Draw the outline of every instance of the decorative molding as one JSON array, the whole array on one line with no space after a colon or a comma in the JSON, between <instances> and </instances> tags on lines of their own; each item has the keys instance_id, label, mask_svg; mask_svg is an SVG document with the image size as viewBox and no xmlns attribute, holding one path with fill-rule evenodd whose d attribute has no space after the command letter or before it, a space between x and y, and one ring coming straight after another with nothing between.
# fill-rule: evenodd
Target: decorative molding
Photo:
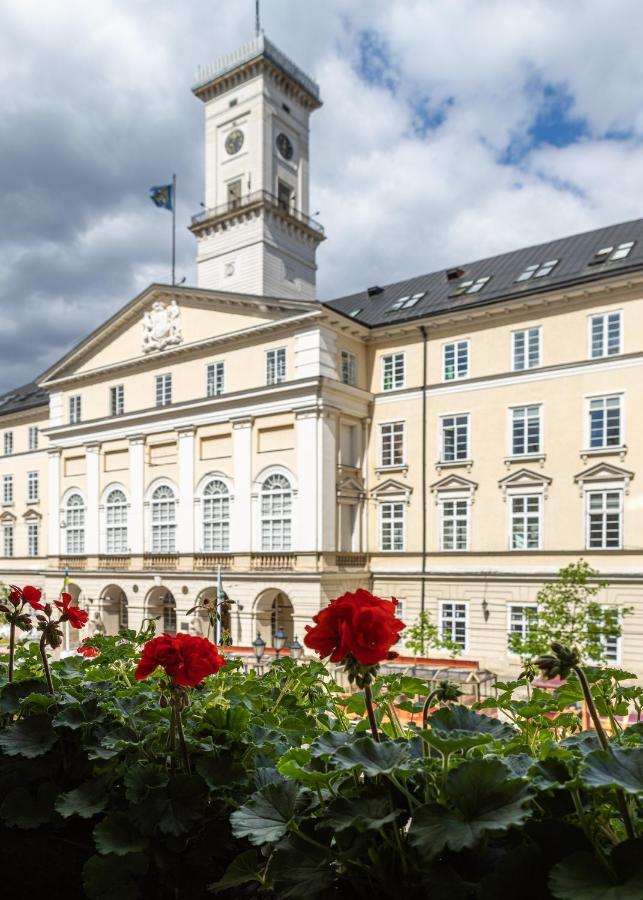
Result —
<instances>
[{"instance_id":1,"label":"decorative molding","mask_svg":"<svg viewBox=\"0 0 643 900\"><path fill-rule=\"evenodd\" d=\"M175 298L172 298L169 304L165 304L159 300L154 301L150 310L145 311L143 317L143 339L142 348L144 354L156 350L162 350L182 343L183 339L181 327L180 310Z\"/></svg>"},{"instance_id":2,"label":"decorative molding","mask_svg":"<svg viewBox=\"0 0 643 900\"><path fill-rule=\"evenodd\" d=\"M581 472L574 476L574 482L580 485L579 495L582 497L587 485L597 487L604 484L617 483L623 486L626 495L629 494L629 486L631 481L634 477L634 472L620 468L609 463L601 462L588 469Z\"/></svg>"},{"instance_id":3,"label":"decorative molding","mask_svg":"<svg viewBox=\"0 0 643 900\"><path fill-rule=\"evenodd\" d=\"M413 491L413 488L393 478L389 478L372 489L370 493L371 498L379 502L383 502L389 499L402 499L407 505L410 501L410 497Z\"/></svg>"},{"instance_id":4,"label":"decorative molding","mask_svg":"<svg viewBox=\"0 0 643 900\"><path fill-rule=\"evenodd\" d=\"M616 447L592 448L581 451L581 458L585 464L590 458L605 456L618 456L619 460L623 463L628 449L626 445Z\"/></svg>"},{"instance_id":5,"label":"decorative molding","mask_svg":"<svg viewBox=\"0 0 643 900\"><path fill-rule=\"evenodd\" d=\"M503 502L505 502L508 493L516 493L524 490L541 493L546 500L548 496L548 488L552 482L552 478L525 468L522 468L506 476L498 481L498 487L502 490Z\"/></svg>"},{"instance_id":6,"label":"decorative molding","mask_svg":"<svg viewBox=\"0 0 643 900\"><path fill-rule=\"evenodd\" d=\"M435 501L436 505L439 503L442 495L442 499L451 494L457 493L462 494L467 494L471 505L474 501L474 494L478 487L478 483L455 474L450 474L441 479L430 486L430 490L435 496Z\"/></svg>"}]
</instances>

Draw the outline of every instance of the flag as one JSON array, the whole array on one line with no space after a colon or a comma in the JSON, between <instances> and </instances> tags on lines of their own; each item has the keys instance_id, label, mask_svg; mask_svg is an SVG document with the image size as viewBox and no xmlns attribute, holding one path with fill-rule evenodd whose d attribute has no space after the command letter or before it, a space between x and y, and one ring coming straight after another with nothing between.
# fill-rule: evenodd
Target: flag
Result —
<instances>
[{"instance_id":1,"label":"flag","mask_svg":"<svg viewBox=\"0 0 643 900\"><path fill-rule=\"evenodd\" d=\"M168 185L154 186L150 188L150 198L157 207L172 210L173 208L173 184L166 184Z\"/></svg>"}]
</instances>

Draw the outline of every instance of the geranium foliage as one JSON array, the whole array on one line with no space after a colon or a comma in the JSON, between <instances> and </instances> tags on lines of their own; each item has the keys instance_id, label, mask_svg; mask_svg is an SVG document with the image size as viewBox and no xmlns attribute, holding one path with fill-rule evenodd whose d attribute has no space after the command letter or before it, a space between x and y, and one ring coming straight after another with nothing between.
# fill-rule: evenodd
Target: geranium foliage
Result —
<instances>
[{"instance_id":1,"label":"geranium foliage","mask_svg":"<svg viewBox=\"0 0 643 900\"><path fill-rule=\"evenodd\" d=\"M196 898L358 898L426 897L453 900L640 900L643 896L643 726L620 728L615 721L626 701L641 706L638 691L614 670L590 670L592 690L617 727L606 750L579 728L579 716L569 708L583 696L574 674L554 693L532 689L526 680L500 685L498 696L473 709L448 701L423 718L423 704L431 689L419 678L380 676L347 698L332 681L323 663L279 659L261 678L231 658L213 674L193 679L197 686L178 686L186 755L180 754L172 724L177 686L162 664L143 681L134 676L143 645L154 635L124 631L117 638L96 636L90 643L98 653L76 655L50 665L54 694L48 691L37 646L18 650L13 684L0 663L0 845L3 855L3 886L9 896L85 896L93 900ZM637 833L628 841L617 797L624 798ZM365 714L369 691L379 743ZM501 709L501 719L489 716L491 706ZM395 709L409 713L404 725Z\"/></svg>"}]
</instances>

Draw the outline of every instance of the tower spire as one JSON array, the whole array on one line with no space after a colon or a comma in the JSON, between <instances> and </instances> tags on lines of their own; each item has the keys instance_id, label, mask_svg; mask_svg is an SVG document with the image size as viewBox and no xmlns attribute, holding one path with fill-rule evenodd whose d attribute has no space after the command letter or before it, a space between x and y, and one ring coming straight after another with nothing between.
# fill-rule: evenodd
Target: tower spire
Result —
<instances>
[{"instance_id":1,"label":"tower spire","mask_svg":"<svg viewBox=\"0 0 643 900\"><path fill-rule=\"evenodd\" d=\"M256 36L259 36L261 32L260 6L260 0L255 0L255 26Z\"/></svg>"}]
</instances>

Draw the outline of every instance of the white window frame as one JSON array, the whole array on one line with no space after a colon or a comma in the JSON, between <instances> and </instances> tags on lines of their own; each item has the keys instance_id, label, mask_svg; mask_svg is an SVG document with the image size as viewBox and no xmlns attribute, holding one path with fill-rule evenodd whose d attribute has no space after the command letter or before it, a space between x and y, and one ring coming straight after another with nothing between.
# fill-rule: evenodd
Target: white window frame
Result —
<instances>
[{"instance_id":1,"label":"white window frame","mask_svg":"<svg viewBox=\"0 0 643 900\"><path fill-rule=\"evenodd\" d=\"M86 550L87 506L85 499L79 490L71 490L65 499L64 508L64 513L66 526L65 533L65 553L69 555L84 555ZM71 524L70 519L73 511L78 512L77 521ZM76 503L70 506L70 501L75 497L79 497L81 501L80 505Z\"/></svg>"},{"instance_id":2,"label":"white window frame","mask_svg":"<svg viewBox=\"0 0 643 900\"><path fill-rule=\"evenodd\" d=\"M261 485L259 493L259 511L260 545L264 553L276 553L291 552L293 539L294 511L295 492L292 480L287 474L280 472L272 472L265 477ZM281 505L275 506L275 500L278 496ZM275 488L268 488L271 483L279 486Z\"/></svg>"},{"instance_id":3,"label":"white window frame","mask_svg":"<svg viewBox=\"0 0 643 900\"><path fill-rule=\"evenodd\" d=\"M272 385L286 382L287 378L287 362L286 347L278 347L265 350L265 381L266 385Z\"/></svg>"},{"instance_id":4,"label":"white window frame","mask_svg":"<svg viewBox=\"0 0 643 900\"><path fill-rule=\"evenodd\" d=\"M587 450L595 451L608 450L616 450L625 446L625 414L624 393L611 393L589 396L585 398L585 446ZM619 419L619 441L615 444L607 444L607 400L618 399ZM592 403L596 401L603 401L603 411L604 415L603 424L603 444L593 446L591 442L592 436L591 418L592 408Z\"/></svg>"},{"instance_id":5,"label":"white window frame","mask_svg":"<svg viewBox=\"0 0 643 900\"><path fill-rule=\"evenodd\" d=\"M8 558L15 556L15 528L13 523L7 523L3 525L3 555Z\"/></svg>"},{"instance_id":6,"label":"white window frame","mask_svg":"<svg viewBox=\"0 0 643 900\"><path fill-rule=\"evenodd\" d=\"M205 370L206 374L206 397L214 397L222 395L225 389L225 368L224 361L218 360L206 364Z\"/></svg>"},{"instance_id":7,"label":"white window frame","mask_svg":"<svg viewBox=\"0 0 643 900\"><path fill-rule=\"evenodd\" d=\"M470 352L470 339L463 339L465 340L451 341L442 345L442 373L443 381L448 382L465 379L469 377ZM447 366L447 356L451 352L453 357L452 364L452 369Z\"/></svg>"},{"instance_id":8,"label":"white window frame","mask_svg":"<svg viewBox=\"0 0 643 900\"><path fill-rule=\"evenodd\" d=\"M172 405L172 373L164 373L155 376L155 405L157 408Z\"/></svg>"},{"instance_id":9,"label":"white window frame","mask_svg":"<svg viewBox=\"0 0 643 900\"><path fill-rule=\"evenodd\" d=\"M623 350L623 310L619 309L596 314L589 315L587 318L587 340L588 342L587 353L589 359L603 359L608 358L622 354ZM609 320L612 316L618 319L618 349L609 353ZM601 353L594 354L594 340L593 342L594 322L602 321L602 340Z\"/></svg>"},{"instance_id":10,"label":"white window frame","mask_svg":"<svg viewBox=\"0 0 643 900\"><path fill-rule=\"evenodd\" d=\"M38 450L39 436L39 430L37 426L29 426L28 433L28 450L33 451Z\"/></svg>"},{"instance_id":11,"label":"white window frame","mask_svg":"<svg viewBox=\"0 0 643 900\"><path fill-rule=\"evenodd\" d=\"M601 487L587 485L584 498L585 532L585 549L589 551L594 550L604 550L611 551L622 550L624 545L624 491L622 487ZM601 546L591 546L591 521L590 496L604 494L602 514L604 518L603 531L603 542ZM607 516L609 512L606 505L608 494L617 494L619 499L618 513L619 533L619 543L615 546L606 544L607 526Z\"/></svg>"},{"instance_id":12,"label":"white window frame","mask_svg":"<svg viewBox=\"0 0 643 900\"><path fill-rule=\"evenodd\" d=\"M352 386L356 386L357 382L357 358L356 354L343 348L340 352L340 381L344 384Z\"/></svg>"},{"instance_id":13,"label":"white window frame","mask_svg":"<svg viewBox=\"0 0 643 900\"><path fill-rule=\"evenodd\" d=\"M508 456L513 458L520 457L532 457L543 453L543 403L533 403L509 408L509 439ZM524 433L524 446L523 450L515 450L515 427L518 422L517 414L522 413ZM529 449L529 424L532 419L537 419L538 425L538 449ZM537 410L537 416L530 414L529 410Z\"/></svg>"},{"instance_id":14,"label":"white window frame","mask_svg":"<svg viewBox=\"0 0 643 900\"><path fill-rule=\"evenodd\" d=\"M379 502L378 515L378 531L380 552L389 553L404 552L406 548L406 504L404 500L394 499ZM384 526L385 522L390 522L390 547L385 547L384 532ZM396 525L401 527L401 541L396 540ZM385 517L385 509L390 509L390 511ZM396 547L396 543L401 544Z\"/></svg>"},{"instance_id":15,"label":"white window frame","mask_svg":"<svg viewBox=\"0 0 643 900\"><path fill-rule=\"evenodd\" d=\"M471 521L471 496L447 496L439 497L439 543L441 551L452 553L469 551L470 547ZM445 535L445 524L451 520L453 524L453 546L446 546ZM464 520L465 532L465 546L456 546L457 542L458 523ZM446 515L446 506L454 504L453 514ZM458 504L464 504L464 516L456 508Z\"/></svg>"},{"instance_id":16,"label":"white window frame","mask_svg":"<svg viewBox=\"0 0 643 900\"><path fill-rule=\"evenodd\" d=\"M212 553L228 552L230 548L231 504L231 496L229 488L224 479L214 474L207 478L201 492L201 543L203 552ZM213 485L217 486L216 493L214 489L208 493L208 489Z\"/></svg>"},{"instance_id":17,"label":"white window frame","mask_svg":"<svg viewBox=\"0 0 643 900\"><path fill-rule=\"evenodd\" d=\"M520 609L524 615L524 610L529 609L536 610L537 612L538 607L536 603L517 603L509 602L507 605L507 652L509 657L516 658L519 656L509 648L509 639L512 633L517 633L517 630L512 630L512 609ZM523 641L526 637L527 631L527 624L526 620L523 620L523 626L520 632L522 635Z\"/></svg>"},{"instance_id":18,"label":"white window frame","mask_svg":"<svg viewBox=\"0 0 643 900\"><path fill-rule=\"evenodd\" d=\"M150 529L149 534L150 552L157 554L176 554L178 520L177 522L178 496L174 486L165 482L154 485L149 495L150 517ZM162 496L157 494L161 490L165 492ZM167 515L161 511L167 508ZM170 492L171 496L166 492Z\"/></svg>"},{"instance_id":19,"label":"white window frame","mask_svg":"<svg viewBox=\"0 0 643 900\"><path fill-rule=\"evenodd\" d=\"M542 550L543 546L543 520L544 496L541 491L523 491L517 490L514 492L508 492L507 497L508 523L507 521L508 537L507 535L508 548L510 552L534 552ZM515 500L524 500L526 507L530 499L538 499L538 510L537 514L538 522L538 543L536 547L518 547L514 546L514 521L516 517L513 506ZM530 516L525 508L522 518L525 523L525 536L527 533L526 524Z\"/></svg>"},{"instance_id":20,"label":"white window frame","mask_svg":"<svg viewBox=\"0 0 643 900\"><path fill-rule=\"evenodd\" d=\"M27 552L29 557L38 557L40 554L40 528L38 522L27 522Z\"/></svg>"},{"instance_id":21,"label":"white window frame","mask_svg":"<svg viewBox=\"0 0 643 900\"><path fill-rule=\"evenodd\" d=\"M379 463L378 468L396 469L403 468L406 464L406 424L405 420L396 420L398 421L380 423L379 428ZM401 436L401 461L394 460L396 444L396 437ZM385 450L387 450L389 458L388 463L385 459Z\"/></svg>"},{"instance_id":22,"label":"white window frame","mask_svg":"<svg viewBox=\"0 0 643 900\"><path fill-rule=\"evenodd\" d=\"M13 454L14 442L14 434L12 430L4 431L3 444L3 448L4 454L2 455L8 456Z\"/></svg>"},{"instance_id":23,"label":"white window frame","mask_svg":"<svg viewBox=\"0 0 643 900\"><path fill-rule=\"evenodd\" d=\"M124 414L124 385L122 384L110 386L110 416L119 416Z\"/></svg>"},{"instance_id":24,"label":"white window frame","mask_svg":"<svg viewBox=\"0 0 643 900\"><path fill-rule=\"evenodd\" d=\"M605 655L605 659L608 664L615 665L620 665L622 653L622 647L623 633L621 630L621 635L618 637L613 639L615 642L615 657L611 658L607 655L608 651L608 639L604 638L602 642ZM621 608L607 604L603 604L602 607L603 611L607 611L616 610L618 621L622 628L623 617Z\"/></svg>"},{"instance_id":25,"label":"white window frame","mask_svg":"<svg viewBox=\"0 0 643 900\"><path fill-rule=\"evenodd\" d=\"M380 364L381 380L381 388L382 392L389 392L395 390L404 389L406 382L406 375L405 352L401 351L395 353L382 355ZM390 366L390 375L391 383L389 387L386 386L387 380L387 367Z\"/></svg>"},{"instance_id":26,"label":"white window frame","mask_svg":"<svg viewBox=\"0 0 643 900\"><path fill-rule=\"evenodd\" d=\"M111 485L108 490L105 497L104 514L105 554L110 555L125 555L129 553L129 505L126 492L120 485ZM115 493L121 494L123 499L116 502L112 499Z\"/></svg>"},{"instance_id":27,"label":"white window frame","mask_svg":"<svg viewBox=\"0 0 643 900\"><path fill-rule=\"evenodd\" d=\"M540 367L542 363L542 326L533 326L531 327L514 330L511 334L511 367L512 371L526 371ZM524 342L524 366L517 365L517 341L518 335L522 335ZM537 349L537 360L532 365L531 360L531 336L536 335Z\"/></svg>"},{"instance_id":28,"label":"white window frame","mask_svg":"<svg viewBox=\"0 0 643 900\"><path fill-rule=\"evenodd\" d=\"M459 644L463 652L469 651L469 601L463 600L440 600L439 634L442 639L445 635L444 630L446 607L453 607L453 613L456 613L455 607L460 606L464 607L464 644ZM452 624L448 638L455 641L456 623L462 619L457 619L454 615L449 618Z\"/></svg>"},{"instance_id":29,"label":"white window frame","mask_svg":"<svg viewBox=\"0 0 643 900\"><path fill-rule=\"evenodd\" d=\"M82 420L82 399L80 394L68 396L69 424L79 424Z\"/></svg>"},{"instance_id":30,"label":"white window frame","mask_svg":"<svg viewBox=\"0 0 643 900\"><path fill-rule=\"evenodd\" d=\"M27 474L27 502L30 503L38 502L40 498L39 489L39 471L29 471Z\"/></svg>"},{"instance_id":31,"label":"white window frame","mask_svg":"<svg viewBox=\"0 0 643 900\"><path fill-rule=\"evenodd\" d=\"M463 463L469 461L471 457L471 452L470 413L451 413L440 417L439 427L440 465L447 465L457 463ZM447 460L445 453L446 443L445 439L446 431L446 420L454 419L453 425L454 433L454 458ZM463 427L466 429L466 451L463 456L458 456L458 441L457 439L458 429ZM457 423L456 419L466 419L465 423Z\"/></svg>"},{"instance_id":32,"label":"white window frame","mask_svg":"<svg viewBox=\"0 0 643 900\"><path fill-rule=\"evenodd\" d=\"M14 501L14 483L12 474L5 474L3 477L3 505L13 505Z\"/></svg>"}]
</instances>

